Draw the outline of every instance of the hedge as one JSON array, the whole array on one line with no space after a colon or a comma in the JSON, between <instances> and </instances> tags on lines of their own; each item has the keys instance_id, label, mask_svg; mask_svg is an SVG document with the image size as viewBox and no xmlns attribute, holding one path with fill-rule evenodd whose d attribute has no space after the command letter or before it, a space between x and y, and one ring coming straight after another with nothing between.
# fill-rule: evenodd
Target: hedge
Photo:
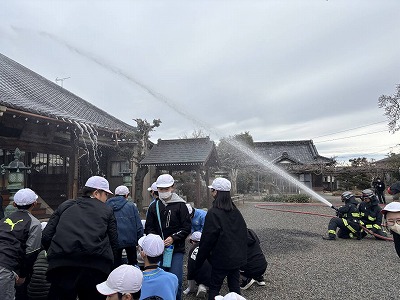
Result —
<instances>
[{"instance_id":1,"label":"hedge","mask_svg":"<svg viewBox=\"0 0 400 300\"><path fill-rule=\"evenodd\" d=\"M263 196L263 201L270 202L279 202L298 203L309 203L310 201L310 196L306 194L294 194L290 195L268 195L264 197Z\"/></svg>"}]
</instances>

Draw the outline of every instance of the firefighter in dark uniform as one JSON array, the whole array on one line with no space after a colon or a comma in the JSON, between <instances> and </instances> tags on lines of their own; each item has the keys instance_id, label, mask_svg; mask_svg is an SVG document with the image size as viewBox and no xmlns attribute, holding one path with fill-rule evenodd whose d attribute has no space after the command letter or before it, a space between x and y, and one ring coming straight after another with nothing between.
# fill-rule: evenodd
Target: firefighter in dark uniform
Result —
<instances>
[{"instance_id":1,"label":"firefighter in dark uniform","mask_svg":"<svg viewBox=\"0 0 400 300\"><path fill-rule=\"evenodd\" d=\"M361 232L362 230L359 224L359 220L360 216L358 209L358 202L352 193L348 191L342 192L341 199L345 204L337 209L337 217L332 218L329 223L328 228L328 236L324 236L323 239L330 240L336 240L336 231L339 227L338 237L343 239L354 238L361 239Z\"/></svg>"},{"instance_id":2,"label":"firefighter in dark uniform","mask_svg":"<svg viewBox=\"0 0 400 300\"><path fill-rule=\"evenodd\" d=\"M385 237L388 236L382 230L381 224L382 220L381 207L379 206L379 202L378 198L374 194L374 192L370 189L366 189L362 191L362 198L363 202L359 204L360 220L360 224L369 230L378 235ZM367 235L365 231L361 233L363 237ZM379 237L375 236L376 239L380 239Z\"/></svg>"},{"instance_id":3,"label":"firefighter in dark uniform","mask_svg":"<svg viewBox=\"0 0 400 300\"><path fill-rule=\"evenodd\" d=\"M385 195L385 191L386 187L384 182L378 177L373 183L373 188L374 186L375 193L378 198L379 202L382 204L386 204Z\"/></svg>"}]
</instances>

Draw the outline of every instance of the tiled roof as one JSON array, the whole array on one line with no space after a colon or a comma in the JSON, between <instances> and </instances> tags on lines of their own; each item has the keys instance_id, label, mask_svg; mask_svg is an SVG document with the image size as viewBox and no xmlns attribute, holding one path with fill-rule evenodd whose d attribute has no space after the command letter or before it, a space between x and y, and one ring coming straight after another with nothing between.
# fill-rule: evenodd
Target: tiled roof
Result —
<instances>
[{"instance_id":1,"label":"tiled roof","mask_svg":"<svg viewBox=\"0 0 400 300\"><path fill-rule=\"evenodd\" d=\"M333 163L333 160L319 155L317 150L315 146L311 140L302 140L298 141L285 141L263 142L254 142L255 150L263 156L268 160L274 162L279 162L284 160L289 161L295 164L302 164L306 165L315 164L328 164Z\"/></svg>"},{"instance_id":2,"label":"tiled roof","mask_svg":"<svg viewBox=\"0 0 400 300\"><path fill-rule=\"evenodd\" d=\"M400 155L398 154L394 154L394 155L375 161L375 164L379 165L380 164L388 164L393 163L391 164L398 163L400 159Z\"/></svg>"},{"instance_id":3,"label":"tiled roof","mask_svg":"<svg viewBox=\"0 0 400 300\"><path fill-rule=\"evenodd\" d=\"M131 132L137 129L127 124L112 116L74 94L5 56L0 53L0 105L26 112L49 117L56 119L87 124L108 131Z\"/></svg>"},{"instance_id":4,"label":"tiled roof","mask_svg":"<svg viewBox=\"0 0 400 300\"><path fill-rule=\"evenodd\" d=\"M206 138L181 139L167 140L158 140L158 144L154 145L149 154L139 163L143 165L170 166L179 165L217 165L217 155L215 145L207 136Z\"/></svg>"}]
</instances>

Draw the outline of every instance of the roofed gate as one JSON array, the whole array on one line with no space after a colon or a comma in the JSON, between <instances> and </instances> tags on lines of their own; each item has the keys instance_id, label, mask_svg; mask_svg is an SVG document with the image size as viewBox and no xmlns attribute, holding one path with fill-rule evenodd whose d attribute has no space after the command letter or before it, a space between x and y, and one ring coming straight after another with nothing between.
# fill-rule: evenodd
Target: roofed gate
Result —
<instances>
[{"instance_id":1,"label":"roofed gate","mask_svg":"<svg viewBox=\"0 0 400 300\"><path fill-rule=\"evenodd\" d=\"M165 171L171 174L175 171L196 171L196 198L194 202L196 207L200 207L201 191L201 172L204 172L205 184L209 186L209 167L218 167L218 158L215 145L213 141L210 141L209 137L204 138L183 139L165 140L158 140L158 143L152 148L148 154L140 163L141 165L152 166L156 166L156 174L158 175ZM208 188L206 194L208 202L210 197Z\"/></svg>"}]
</instances>

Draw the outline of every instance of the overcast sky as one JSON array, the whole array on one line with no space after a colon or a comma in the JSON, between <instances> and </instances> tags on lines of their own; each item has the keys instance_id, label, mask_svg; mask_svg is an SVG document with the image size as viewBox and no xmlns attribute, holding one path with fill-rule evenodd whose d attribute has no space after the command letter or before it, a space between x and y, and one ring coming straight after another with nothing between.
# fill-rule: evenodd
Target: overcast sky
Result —
<instances>
[{"instance_id":1,"label":"overcast sky","mask_svg":"<svg viewBox=\"0 0 400 300\"><path fill-rule=\"evenodd\" d=\"M62 82L65 88L109 113L131 125L135 125L134 118L151 120L160 118L163 124L151 135L151 140L179 138L201 128L216 141L221 137L248 131L256 141L303 140L312 139L321 155L346 160L351 157L383 158L390 151L399 152L399 133L389 134L383 109L378 108L378 97L383 94L392 95L400 81L400 1L344 0L208 1L21 1L2 1L0 12L0 52L52 81L58 78L68 78Z\"/></svg>"}]
</instances>

